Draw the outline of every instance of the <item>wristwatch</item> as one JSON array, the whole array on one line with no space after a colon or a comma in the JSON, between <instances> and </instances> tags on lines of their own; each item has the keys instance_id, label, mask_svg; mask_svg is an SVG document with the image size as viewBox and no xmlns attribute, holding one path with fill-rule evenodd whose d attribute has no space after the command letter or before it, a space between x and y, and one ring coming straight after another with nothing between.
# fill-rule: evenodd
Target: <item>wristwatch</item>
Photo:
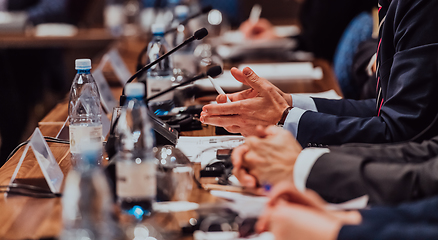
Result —
<instances>
[{"instance_id":1,"label":"wristwatch","mask_svg":"<svg viewBox=\"0 0 438 240\"><path fill-rule=\"evenodd\" d=\"M293 107L289 107L285 109L280 120L276 125L280 127L283 127L285 121L290 111Z\"/></svg>"}]
</instances>

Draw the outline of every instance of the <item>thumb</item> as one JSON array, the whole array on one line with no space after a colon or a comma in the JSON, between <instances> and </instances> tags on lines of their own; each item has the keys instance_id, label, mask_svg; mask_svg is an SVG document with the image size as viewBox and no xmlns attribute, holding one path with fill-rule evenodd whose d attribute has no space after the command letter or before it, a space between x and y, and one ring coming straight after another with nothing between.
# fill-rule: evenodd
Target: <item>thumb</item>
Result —
<instances>
[{"instance_id":1,"label":"thumb","mask_svg":"<svg viewBox=\"0 0 438 240\"><path fill-rule=\"evenodd\" d=\"M242 71L245 76L247 82L249 86L256 90L260 93L260 92L264 92L272 88L273 85L267 80L258 76L251 68L247 67Z\"/></svg>"},{"instance_id":2,"label":"thumb","mask_svg":"<svg viewBox=\"0 0 438 240\"><path fill-rule=\"evenodd\" d=\"M216 101L218 104L225 103L227 102L227 96L223 94L221 94L217 96Z\"/></svg>"}]
</instances>

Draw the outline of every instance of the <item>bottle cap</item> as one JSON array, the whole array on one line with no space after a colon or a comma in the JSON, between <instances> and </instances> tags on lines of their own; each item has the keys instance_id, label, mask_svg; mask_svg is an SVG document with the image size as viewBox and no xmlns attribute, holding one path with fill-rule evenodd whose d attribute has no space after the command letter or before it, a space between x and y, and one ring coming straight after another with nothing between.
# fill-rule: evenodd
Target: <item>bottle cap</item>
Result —
<instances>
[{"instance_id":1,"label":"bottle cap","mask_svg":"<svg viewBox=\"0 0 438 240\"><path fill-rule=\"evenodd\" d=\"M145 93L145 85L141 83L137 82L133 83L130 83L125 86L125 95L128 97L143 97Z\"/></svg>"},{"instance_id":2,"label":"bottle cap","mask_svg":"<svg viewBox=\"0 0 438 240\"><path fill-rule=\"evenodd\" d=\"M164 34L165 30L165 25L160 23L156 23L152 25L152 33L155 34Z\"/></svg>"},{"instance_id":3,"label":"bottle cap","mask_svg":"<svg viewBox=\"0 0 438 240\"><path fill-rule=\"evenodd\" d=\"M89 59L76 59L75 64L75 69L78 70L90 70L91 68L91 60Z\"/></svg>"},{"instance_id":4,"label":"bottle cap","mask_svg":"<svg viewBox=\"0 0 438 240\"><path fill-rule=\"evenodd\" d=\"M175 15L178 17L186 17L188 15L189 11L189 10L188 6L184 5L179 5L175 7Z\"/></svg>"}]
</instances>

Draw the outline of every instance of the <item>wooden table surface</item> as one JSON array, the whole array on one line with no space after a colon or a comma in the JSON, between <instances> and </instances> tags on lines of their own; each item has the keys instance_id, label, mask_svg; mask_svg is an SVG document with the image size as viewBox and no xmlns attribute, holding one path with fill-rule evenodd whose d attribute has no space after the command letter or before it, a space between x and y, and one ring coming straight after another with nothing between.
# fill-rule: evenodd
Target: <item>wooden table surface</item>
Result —
<instances>
[{"instance_id":1,"label":"wooden table surface","mask_svg":"<svg viewBox=\"0 0 438 240\"><path fill-rule=\"evenodd\" d=\"M50 47L75 48L86 47L88 48L96 46L103 46L115 40L107 30L103 28L98 28L94 29L79 29L77 35L69 37L57 36L51 36L39 37L32 35L24 34L20 35L16 35L0 34L0 48L37 48Z\"/></svg>"},{"instance_id":2,"label":"wooden table surface","mask_svg":"<svg viewBox=\"0 0 438 240\"><path fill-rule=\"evenodd\" d=\"M60 198L44 199L13 195L0 198L0 239L35 239L59 236L62 229L61 214L61 207ZM337 83L330 66L327 62L320 60L315 60L314 64L322 68L324 76L322 80L308 81L296 81L290 86L291 92L318 92L335 89L337 93L341 95L340 89ZM67 117L67 100L57 105L39 124L40 129L44 136L50 136L54 137L58 133ZM118 49L130 70L134 72L136 56L140 49L145 45L144 41L137 39L121 39L118 45ZM69 149L68 144L52 143L48 143L65 176L71 168ZM28 153L18 174L18 178L23 179L42 179L42 174L32 153ZM0 169L0 185L8 185L11 177L23 152L23 147ZM219 201L211 195L206 190L195 188L193 191L189 200L197 203L216 202ZM206 126L203 130L185 134L199 136L214 135L214 128ZM121 87L117 87L113 89L115 96L120 95ZM94 64L99 61L93 60Z\"/></svg>"}]
</instances>

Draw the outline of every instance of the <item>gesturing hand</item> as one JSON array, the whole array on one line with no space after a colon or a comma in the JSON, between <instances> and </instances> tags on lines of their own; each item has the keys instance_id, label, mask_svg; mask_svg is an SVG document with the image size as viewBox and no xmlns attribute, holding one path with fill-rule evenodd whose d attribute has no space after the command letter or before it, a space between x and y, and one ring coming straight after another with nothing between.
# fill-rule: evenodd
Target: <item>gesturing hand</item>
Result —
<instances>
[{"instance_id":1,"label":"gesturing hand","mask_svg":"<svg viewBox=\"0 0 438 240\"><path fill-rule=\"evenodd\" d=\"M253 135L255 127L258 125L266 126L276 124L281 118L283 111L290 106L292 106L292 97L288 94L284 93L264 78L260 78L249 68L245 68L243 72L235 68L230 71L237 80L251 87L250 89L236 93L227 95L232 102L226 103L226 95L218 95L217 100L218 104L204 106L201 115L201 121L204 123L223 127L230 132L240 133L245 136Z\"/></svg>"}]
</instances>

